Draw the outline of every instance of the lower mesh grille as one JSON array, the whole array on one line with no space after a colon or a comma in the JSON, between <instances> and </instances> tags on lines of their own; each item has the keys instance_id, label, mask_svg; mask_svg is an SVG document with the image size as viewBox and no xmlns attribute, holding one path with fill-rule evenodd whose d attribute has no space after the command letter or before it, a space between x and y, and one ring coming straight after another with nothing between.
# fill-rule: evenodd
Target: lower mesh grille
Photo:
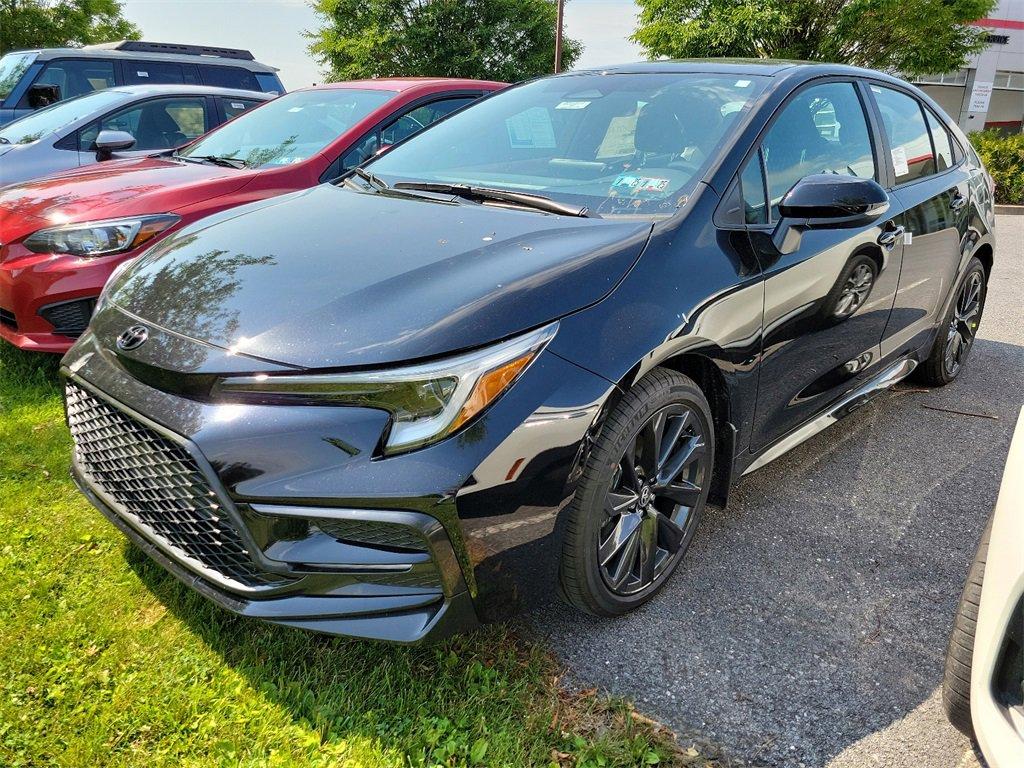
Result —
<instances>
[{"instance_id":1,"label":"lower mesh grille","mask_svg":"<svg viewBox=\"0 0 1024 768\"><path fill-rule=\"evenodd\" d=\"M257 570L245 545L199 466L184 448L71 382L66 385L67 414L74 443L75 461L86 480L116 503L116 511L142 527L151 538L170 547L177 555L217 574L223 580L251 588L281 583L283 578Z\"/></svg>"},{"instance_id":2,"label":"lower mesh grille","mask_svg":"<svg viewBox=\"0 0 1024 768\"><path fill-rule=\"evenodd\" d=\"M41 308L38 313L42 318L54 326L54 333L76 338L84 333L89 323L96 303L95 299L90 298L60 303Z\"/></svg>"},{"instance_id":3,"label":"lower mesh grille","mask_svg":"<svg viewBox=\"0 0 1024 768\"><path fill-rule=\"evenodd\" d=\"M10 328L14 330L18 330L18 325L17 320L13 312L0 306L0 324Z\"/></svg>"},{"instance_id":4,"label":"lower mesh grille","mask_svg":"<svg viewBox=\"0 0 1024 768\"><path fill-rule=\"evenodd\" d=\"M399 550L427 551L427 544L424 538L414 529L409 526L377 521L346 519L318 519L314 522L320 530L337 539L358 544L365 544Z\"/></svg>"}]
</instances>

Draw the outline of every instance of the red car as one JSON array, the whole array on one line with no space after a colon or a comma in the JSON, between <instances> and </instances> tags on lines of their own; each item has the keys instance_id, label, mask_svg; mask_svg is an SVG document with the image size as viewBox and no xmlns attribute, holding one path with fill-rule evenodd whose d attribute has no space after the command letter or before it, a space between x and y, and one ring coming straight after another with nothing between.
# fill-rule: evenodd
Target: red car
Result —
<instances>
[{"instance_id":1,"label":"red car","mask_svg":"<svg viewBox=\"0 0 1024 768\"><path fill-rule=\"evenodd\" d=\"M504 87L503 83L470 80L410 78L347 82L294 91L242 115L181 149L145 158L110 162L0 190L0 337L23 349L63 354L86 328L99 294L114 268L166 235L198 219L230 207L313 186L330 179L485 94Z\"/></svg>"}]
</instances>

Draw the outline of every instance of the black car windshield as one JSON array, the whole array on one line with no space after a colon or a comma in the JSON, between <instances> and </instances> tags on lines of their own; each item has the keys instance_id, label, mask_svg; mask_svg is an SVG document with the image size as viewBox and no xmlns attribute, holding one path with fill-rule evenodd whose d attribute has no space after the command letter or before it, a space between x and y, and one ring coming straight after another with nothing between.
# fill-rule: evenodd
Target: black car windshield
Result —
<instances>
[{"instance_id":1,"label":"black car windshield","mask_svg":"<svg viewBox=\"0 0 1024 768\"><path fill-rule=\"evenodd\" d=\"M34 112L3 127L0 131L0 143L25 144L34 142L84 118L88 118L101 113L109 107L117 106L126 101L125 93L115 90L100 90L62 101Z\"/></svg>"},{"instance_id":2,"label":"black car windshield","mask_svg":"<svg viewBox=\"0 0 1024 768\"><path fill-rule=\"evenodd\" d=\"M504 91L463 111L408 140L368 164L373 173L387 182L432 182L528 192L589 209L597 215L670 215L726 141L739 117L765 85L764 78L746 75L653 73L649 74L580 74L544 79Z\"/></svg>"},{"instance_id":3,"label":"black car windshield","mask_svg":"<svg viewBox=\"0 0 1024 768\"><path fill-rule=\"evenodd\" d=\"M394 91L365 89L330 88L292 92L276 99L251 112L245 113L179 152L182 157L214 157L236 159L250 168L283 166L303 161L322 150L329 144L395 95Z\"/></svg>"}]
</instances>

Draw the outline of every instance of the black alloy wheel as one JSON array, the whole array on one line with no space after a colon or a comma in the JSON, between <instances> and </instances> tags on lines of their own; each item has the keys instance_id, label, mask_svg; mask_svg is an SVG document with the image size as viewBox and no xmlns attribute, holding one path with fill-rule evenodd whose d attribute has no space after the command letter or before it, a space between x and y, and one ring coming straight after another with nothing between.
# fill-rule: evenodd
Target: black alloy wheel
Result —
<instances>
[{"instance_id":1,"label":"black alloy wheel","mask_svg":"<svg viewBox=\"0 0 1024 768\"><path fill-rule=\"evenodd\" d=\"M983 315L987 290L987 277L984 265L974 256L968 264L927 359L917 368L916 377L924 383L935 386L942 386L954 380L965 367L968 355L974 345L978 329Z\"/></svg>"},{"instance_id":2,"label":"black alloy wheel","mask_svg":"<svg viewBox=\"0 0 1024 768\"><path fill-rule=\"evenodd\" d=\"M675 371L657 367L634 385L608 415L586 461L576 494L566 511L567 519L560 571L561 596L580 609L601 616L619 615L646 603L663 587L688 550L709 493L714 470L715 440L712 415L705 394L691 379Z\"/></svg>"},{"instance_id":3,"label":"black alloy wheel","mask_svg":"<svg viewBox=\"0 0 1024 768\"><path fill-rule=\"evenodd\" d=\"M959 372L974 341L982 308L983 274L977 270L969 274L961 287L952 316L947 327L943 359L947 374L952 378Z\"/></svg>"},{"instance_id":4,"label":"black alloy wheel","mask_svg":"<svg viewBox=\"0 0 1024 768\"><path fill-rule=\"evenodd\" d=\"M649 418L630 442L616 467L611 485L606 495L604 520L598 542L598 555L602 576L612 593L623 595L633 595L649 587L661 576L687 536L687 529L698 519L693 513L701 499L703 487L707 483L710 458L707 454L707 443L699 421L691 408L678 402L662 408Z\"/></svg>"}]
</instances>

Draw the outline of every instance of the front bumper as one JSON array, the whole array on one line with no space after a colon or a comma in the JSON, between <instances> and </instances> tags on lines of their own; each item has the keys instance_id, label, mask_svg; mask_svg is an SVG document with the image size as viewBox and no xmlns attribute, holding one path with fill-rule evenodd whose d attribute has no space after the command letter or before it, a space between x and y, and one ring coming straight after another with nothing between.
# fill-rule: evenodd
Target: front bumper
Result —
<instances>
[{"instance_id":1,"label":"front bumper","mask_svg":"<svg viewBox=\"0 0 1024 768\"><path fill-rule=\"evenodd\" d=\"M76 434L75 479L91 502L179 579L229 610L247 616L323 632L409 643L435 639L546 600L555 592L560 551L560 513L573 495L581 461L613 385L551 353L543 353L520 380L472 426L458 435L417 451L384 458L378 450L388 414L365 408L217 403L173 392L181 377L153 367L165 354L188 361L192 372L256 364L212 348L183 348L184 341L152 328L144 359L111 353L112 341L130 319L105 309L65 360L63 372L70 384L102 400L85 408L90 418L110 407L133 421L107 420L97 426L98 450L121 452L101 455L93 465L103 469L109 457L137 454L136 445L108 445L141 427L184 450L241 540L233 546L252 560L254 581L208 569L154 531L168 522L141 519L83 466L81 437ZM367 520L403 526L428 543L419 552L399 542L337 534L338 525ZM136 467L126 477L147 493L160 492L164 506L173 496L159 482L167 473ZM69 419L81 405L74 392L68 397ZM206 525L192 516L174 525Z\"/></svg>"}]
</instances>

